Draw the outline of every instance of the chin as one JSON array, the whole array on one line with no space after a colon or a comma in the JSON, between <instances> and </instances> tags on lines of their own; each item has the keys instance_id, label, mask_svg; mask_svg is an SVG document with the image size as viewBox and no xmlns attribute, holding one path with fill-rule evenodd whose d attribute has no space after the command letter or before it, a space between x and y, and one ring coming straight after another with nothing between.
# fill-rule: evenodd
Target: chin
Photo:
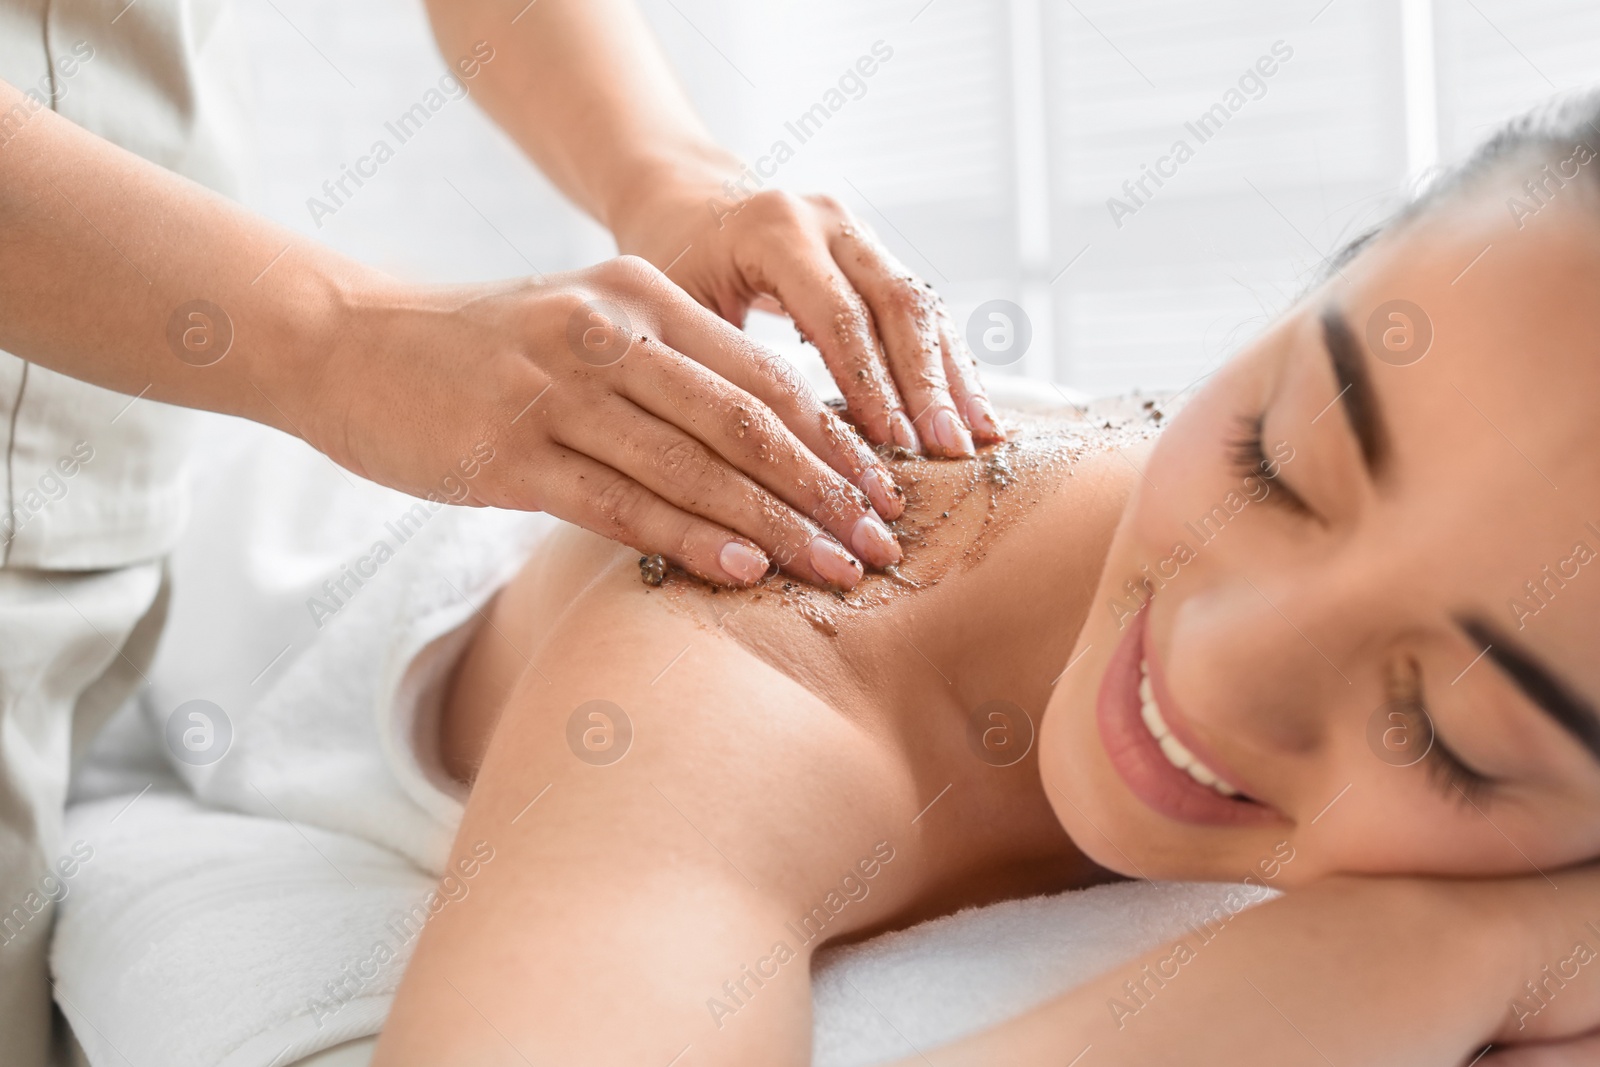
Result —
<instances>
[{"instance_id":1,"label":"chin","mask_svg":"<svg viewBox=\"0 0 1600 1067\"><path fill-rule=\"evenodd\" d=\"M1250 864L1228 862L1240 849L1216 830L1191 832L1165 824L1163 820L1139 810L1136 798L1117 796L1113 772L1104 770L1112 779L1098 780L1092 772L1070 771L1078 786L1072 789L1050 787L1050 800L1063 827L1079 851L1098 866L1130 879L1159 881L1204 881L1237 882L1250 872ZM1056 760L1058 753L1052 752L1049 731L1041 733L1041 759ZM1063 736L1058 731L1058 744L1075 744Z\"/></svg>"},{"instance_id":2,"label":"chin","mask_svg":"<svg viewBox=\"0 0 1600 1067\"><path fill-rule=\"evenodd\" d=\"M1107 761L1096 750L1101 743L1094 721L1094 700L1104 662L1096 646L1073 669L1073 684L1063 677L1049 705L1039 733L1040 771L1048 799L1059 821L1079 851L1098 866L1130 878L1161 877L1151 872L1144 860L1146 829L1128 818L1128 810L1112 798L1119 785Z\"/></svg>"},{"instance_id":3,"label":"chin","mask_svg":"<svg viewBox=\"0 0 1600 1067\"><path fill-rule=\"evenodd\" d=\"M1279 841L1286 827L1252 825L1193 825L1165 817L1142 802L1113 766L1097 716L1097 702L1116 647L1125 635L1107 620L1086 627L1074 656L1087 644L1091 648L1058 684L1041 725L1039 740L1040 772L1052 810L1078 849L1096 865L1134 879L1238 881L1251 870L1251 857L1265 839L1264 833Z\"/></svg>"}]
</instances>

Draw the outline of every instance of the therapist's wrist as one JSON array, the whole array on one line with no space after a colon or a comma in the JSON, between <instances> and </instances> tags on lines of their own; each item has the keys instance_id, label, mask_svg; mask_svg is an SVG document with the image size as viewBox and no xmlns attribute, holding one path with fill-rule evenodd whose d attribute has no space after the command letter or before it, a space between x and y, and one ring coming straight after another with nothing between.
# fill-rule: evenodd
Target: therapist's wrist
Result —
<instances>
[{"instance_id":1,"label":"therapist's wrist","mask_svg":"<svg viewBox=\"0 0 1600 1067\"><path fill-rule=\"evenodd\" d=\"M745 168L737 156L710 143L684 146L671 152L646 157L621 170L610 191L601 221L610 229L621 253L640 255L662 269L681 249L681 243L701 224L713 224L717 202L738 199L739 193L730 187Z\"/></svg>"},{"instance_id":2,"label":"therapist's wrist","mask_svg":"<svg viewBox=\"0 0 1600 1067\"><path fill-rule=\"evenodd\" d=\"M312 253L310 262L285 274L268 294L272 302L261 336L250 346L244 368L249 380L241 392L246 408L238 413L291 434L337 459L360 395L382 384L386 351L391 353L396 319L406 308L424 305L427 292L357 263Z\"/></svg>"}]
</instances>

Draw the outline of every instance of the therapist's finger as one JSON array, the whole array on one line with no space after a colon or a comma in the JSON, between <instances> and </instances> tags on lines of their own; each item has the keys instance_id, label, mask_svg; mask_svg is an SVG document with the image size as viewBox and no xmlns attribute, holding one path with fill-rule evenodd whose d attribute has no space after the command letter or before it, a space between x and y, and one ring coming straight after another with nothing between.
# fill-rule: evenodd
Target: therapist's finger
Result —
<instances>
[{"instance_id":1,"label":"therapist's finger","mask_svg":"<svg viewBox=\"0 0 1600 1067\"><path fill-rule=\"evenodd\" d=\"M965 418L975 440L985 445L1005 440L1005 435L989 402L978 375L975 361L964 339L952 320L947 308L941 305L938 312L938 325L946 377L952 399Z\"/></svg>"},{"instance_id":2,"label":"therapist's finger","mask_svg":"<svg viewBox=\"0 0 1600 1067\"><path fill-rule=\"evenodd\" d=\"M787 360L751 340L747 335L724 320L704 312L685 298L695 313L670 316L663 322L663 340L671 347L765 404L810 452L865 492L876 514L889 521L903 514L905 500L890 471L865 442L827 406Z\"/></svg>"},{"instance_id":3,"label":"therapist's finger","mask_svg":"<svg viewBox=\"0 0 1600 1067\"><path fill-rule=\"evenodd\" d=\"M852 420L874 446L893 444L919 453L923 448L882 351L870 309L837 266L818 230L816 212L821 209L807 201L784 192L752 199L746 210L762 212L756 223L764 233L756 259L745 267L755 289L773 295L804 337L817 348L844 397Z\"/></svg>"},{"instance_id":4,"label":"therapist's finger","mask_svg":"<svg viewBox=\"0 0 1600 1067\"><path fill-rule=\"evenodd\" d=\"M862 564L816 524L774 498L705 445L648 412L635 407L609 414L603 426L596 420L578 424L561 439L626 476L672 507L731 530L759 546L782 570L812 584L843 590L853 589L863 574Z\"/></svg>"},{"instance_id":5,"label":"therapist's finger","mask_svg":"<svg viewBox=\"0 0 1600 1067\"><path fill-rule=\"evenodd\" d=\"M974 445L965 414L957 405L946 378L944 350L940 330L941 302L936 294L855 225L847 225L833 238L830 249L840 269L871 310L888 364L917 431L930 453L951 457L974 455Z\"/></svg>"},{"instance_id":6,"label":"therapist's finger","mask_svg":"<svg viewBox=\"0 0 1600 1067\"><path fill-rule=\"evenodd\" d=\"M840 474L820 461L767 406L703 365L655 340L640 340L625 358L631 366L623 378L623 393L636 404L706 446L724 465L740 472L782 502L822 526L862 560L876 567L891 566L901 558L898 543L876 516L870 501ZM718 514L719 520L739 528L730 518Z\"/></svg>"},{"instance_id":7,"label":"therapist's finger","mask_svg":"<svg viewBox=\"0 0 1600 1067\"><path fill-rule=\"evenodd\" d=\"M723 585L748 586L760 580L770 569L769 559L757 544L709 521L675 507L622 472L571 449L557 446L548 461L548 488L540 496L541 510L650 555L658 554L704 580Z\"/></svg>"}]
</instances>

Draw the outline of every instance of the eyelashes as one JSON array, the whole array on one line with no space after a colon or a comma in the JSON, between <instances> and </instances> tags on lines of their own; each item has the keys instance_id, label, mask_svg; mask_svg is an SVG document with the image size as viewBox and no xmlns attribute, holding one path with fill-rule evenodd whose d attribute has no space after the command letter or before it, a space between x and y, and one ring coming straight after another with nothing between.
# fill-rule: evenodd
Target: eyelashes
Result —
<instances>
[{"instance_id":1,"label":"eyelashes","mask_svg":"<svg viewBox=\"0 0 1600 1067\"><path fill-rule=\"evenodd\" d=\"M1225 445L1230 464L1242 478L1256 477L1272 489L1261 499L1271 501L1300 515L1313 516L1312 510L1299 495L1278 477L1279 465L1266 454L1263 433L1265 412L1251 416L1243 415L1236 417L1234 434Z\"/></svg>"},{"instance_id":2,"label":"eyelashes","mask_svg":"<svg viewBox=\"0 0 1600 1067\"><path fill-rule=\"evenodd\" d=\"M1267 461L1264 450L1264 440L1262 434L1264 414L1252 416L1236 416L1234 436L1228 440L1226 447L1231 462L1235 468L1247 474L1264 475Z\"/></svg>"},{"instance_id":3,"label":"eyelashes","mask_svg":"<svg viewBox=\"0 0 1600 1067\"><path fill-rule=\"evenodd\" d=\"M1491 798L1494 780L1466 764L1439 736L1425 702L1420 664L1408 657L1403 670L1396 672L1390 681L1389 699L1411 718L1413 729L1428 729L1432 743L1422 760L1430 781L1446 799L1460 805L1477 807Z\"/></svg>"}]
</instances>

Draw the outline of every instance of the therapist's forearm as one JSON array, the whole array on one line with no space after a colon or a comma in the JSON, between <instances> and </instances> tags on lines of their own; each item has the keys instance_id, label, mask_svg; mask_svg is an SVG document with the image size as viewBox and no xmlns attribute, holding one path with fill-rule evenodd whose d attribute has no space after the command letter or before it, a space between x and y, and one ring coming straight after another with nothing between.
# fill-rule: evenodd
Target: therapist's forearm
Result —
<instances>
[{"instance_id":1,"label":"therapist's forearm","mask_svg":"<svg viewBox=\"0 0 1600 1067\"><path fill-rule=\"evenodd\" d=\"M477 41L487 42L496 52L471 82L474 98L505 129L568 197L615 233L626 227L628 212L661 186L679 183L714 188L740 168L737 159L717 146L695 112L631 0L539 0L525 8L499 0L428 0L428 9L440 47L447 57L468 54Z\"/></svg>"},{"instance_id":2,"label":"therapist's forearm","mask_svg":"<svg viewBox=\"0 0 1600 1067\"><path fill-rule=\"evenodd\" d=\"M224 198L94 136L0 82L0 237L0 348L51 369L128 394L243 416L299 435L323 365L349 332L351 301L381 285L382 275L281 229ZM234 337L224 359L201 367L224 325L188 316L195 300L221 308Z\"/></svg>"},{"instance_id":3,"label":"therapist's forearm","mask_svg":"<svg viewBox=\"0 0 1600 1067\"><path fill-rule=\"evenodd\" d=\"M169 172L96 138L0 82L0 348L57 371L129 394L252 418L298 436L347 469L391 488L453 502L548 511L720 584L747 585L762 579L773 561L806 582L848 590L864 565L891 566L900 550L878 516L897 518L901 505L889 471L781 364L644 263L621 260L561 275L462 286L408 285L312 244ZM205 342L231 333L231 346Z\"/></svg>"}]
</instances>

